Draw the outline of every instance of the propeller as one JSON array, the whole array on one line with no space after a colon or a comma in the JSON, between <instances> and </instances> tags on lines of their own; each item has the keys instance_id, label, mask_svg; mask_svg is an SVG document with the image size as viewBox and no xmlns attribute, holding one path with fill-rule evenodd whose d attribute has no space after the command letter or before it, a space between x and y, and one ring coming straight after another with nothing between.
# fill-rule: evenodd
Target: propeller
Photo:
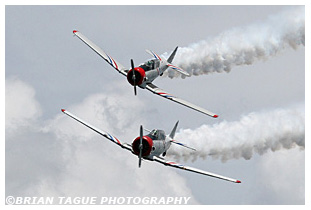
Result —
<instances>
[{"instance_id":1,"label":"propeller","mask_svg":"<svg viewBox=\"0 0 311 210\"><path fill-rule=\"evenodd\" d=\"M134 85L133 83L134 89L134 94L137 95L136 86L136 77L134 67L135 69L133 59L131 59L131 66L133 73L132 77L133 81Z\"/></svg>"},{"instance_id":2,"label":"propeller","mask_svg":"<svg viewBox=\"0 0 311 210\"><path fill-rule=\"evenodd\" d=\"M143 128L141 124L140 129L140 137L139 152L139 167L141 167L142 152L143 148L142 140L143 138Z\"/></svg>"}]
</instances>

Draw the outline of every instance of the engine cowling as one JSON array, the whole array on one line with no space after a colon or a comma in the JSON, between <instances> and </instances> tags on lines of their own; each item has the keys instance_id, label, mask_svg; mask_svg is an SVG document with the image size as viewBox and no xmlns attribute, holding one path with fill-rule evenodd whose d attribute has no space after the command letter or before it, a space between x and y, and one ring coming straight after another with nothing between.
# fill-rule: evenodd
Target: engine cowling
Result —
<instances>
[{"instance_id":1,"label":"engine cowling","mask_svg":"<svg viewBox=\"0 0 311 210\"><path fill-rule=\"evenodd\" d=\"M130 70L127 74L127 79L130 84L134 86L135 85L140 85L142 84L144 79L146 75L144 69L140 67L136 67L136 68ZM133 74L135 74L135 77L134 76L133 78ZM135 82L134 79L134 77L135 78Z\"/></svg>"},{"instance_id":2,"label":"engine cowling","mask_svg":"<svg viewBox=\"0 0 311 210\"><path fill-rule=\"evenodd\" d=\"M143 158L144 156L148 156L151 152L153 144L153 142L151 138L147 136L143 136L142 143L143 146L142 150L142 154ZM133 152L137 155L139 155L139 151L140 137L138 137L133 141L132 146Z\"/></svg>"}]
</instances>

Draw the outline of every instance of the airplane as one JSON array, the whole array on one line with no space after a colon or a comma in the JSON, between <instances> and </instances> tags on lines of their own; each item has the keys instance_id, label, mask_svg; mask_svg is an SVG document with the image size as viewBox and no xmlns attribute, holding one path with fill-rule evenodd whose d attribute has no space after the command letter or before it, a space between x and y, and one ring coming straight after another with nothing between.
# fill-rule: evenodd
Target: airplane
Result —
<instances>
[{"instance_id":1,"label":"airplane","mask_svg":"<svg viewBox=\"0 0 311 210\"><path fill-rule=\"evenodd\" d=\"M134 87L134 94L137 94L136 88L137 86L143 89L146 89L157 95L161 96L165 98L180 104L207 115L216 118L219 116L214 113L181 99L172 95L161 89L152 83L157 77L162 76L166 69L170 68L180 73L185 76L191 76L187 72L171 63L173 60L177 51L178 47L177 46L167 60L161 57L157 54L150 50L146 50L153 58L140 65L136 68L134 64L133 59L131 59L131 69L126 68L91 41L80 32L76 30L73 30L73 34L76 36L93 50L106 61L115 69L123 75L127 77L128 82Z\"/></svg>"},{"instance_id":2,"label":"airplane","mask_svg":"<svg viewBox=\"0 0 311 210\"><path fill-rule=\"evenodd\" d=\"M119 139L112 135L91 125L68 111L64 109L61 109L62 112L87 127L124 149L139 157L138 158L138 167L141 167L142 160L155 161L164 165L173 167L208 176L236 183L241 183L241 181L236 179L230 178L209 172L198 169L180 164L173 161L169 161L164 159L164 155L165 156L172 143L179 145L192 150L195 151L197 150L184 144L178 141L174 140L175 133L178 125L178 120L169 135L166 135L163 130L155 129L151 130L144 129L142 125L140 127L139 136L133 140L132 144L125 143L120 141ZM143 130L149 131L147 135L143 135Z\"/></svg>"}]
</instances>

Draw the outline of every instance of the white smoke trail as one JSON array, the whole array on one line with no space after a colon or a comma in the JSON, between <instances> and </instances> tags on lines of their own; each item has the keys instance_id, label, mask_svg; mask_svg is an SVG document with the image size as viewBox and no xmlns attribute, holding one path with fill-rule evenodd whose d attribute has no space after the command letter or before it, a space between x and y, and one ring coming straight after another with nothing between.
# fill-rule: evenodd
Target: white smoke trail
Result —
<instances>
[{"instance_id":1,"label":"white smoke trail","mask_svg":"<svg viewBox=\"0 0 311 210\"><path fill-rule=\"evenodd\" d=\"M207 125L203 125L195 130L188 129L182 130L176 135L176 139L189 145L197 149L198 150L194 152L173 145L168 155L172 155L179 160L182 156L185 160L190 159L195 160L199 157L204 159L208 156L225 161L231 159L240 159L238 158L250 159L254 153L263 154L269 150L274 151L281 149L289 149L298 146L303 150L305 146L305 116L304 106L301 105L294 108L286 109L279 109L269 112L255 113L251 113L241 118L240 121L229 122L225 121L211 126Z\"/></svg>"},{"instance_id":2,"label":"white smoke trail","mask_svg":"<svg viewBox=\"0 0 311 210\"><path fill-rule=\"evenodd\" d=\"M272 56L276 55L281 51L288 48L296 49L300 45L305 45L305 9L303 6L299 6L270 17L265 22L251 25L247 27L239 28L235 28L220 34L219 36L192 44L187 47L180 47L173 63L187 71L192 75L200 75L215 72L229 72L234 66L245 65L250 65L259 60L265 60ZM172 78L180 74L170 69L167 74Z\"/></svg>"}]
</instances>

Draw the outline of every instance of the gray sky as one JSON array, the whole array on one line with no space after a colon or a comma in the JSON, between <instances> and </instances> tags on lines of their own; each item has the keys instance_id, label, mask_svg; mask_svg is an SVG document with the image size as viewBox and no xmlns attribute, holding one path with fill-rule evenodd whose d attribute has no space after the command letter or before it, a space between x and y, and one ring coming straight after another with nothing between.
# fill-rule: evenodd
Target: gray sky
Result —
<instances>
[{"instance_id":1,"label":"gray sky","mask_svg":"<svg viewBox=\"0 0 311 210\"><path fill-rule=\"evenodd\" d=\"M140 89L137 97L133 97L133 89L126 80L77 38L72 36L72 30L77 29L125 66L130 66L130 58L138 64L150 58L144 51L150 49L160 54L171 51L177 46L186 47L193 43L220 36L224 32L262 23L270 16L292 8L287 6L6 6L5 26L6 98L6 195L23 196L142 196L191 196L191 203L210 204L305 204L304 146L294 146L290 149L268 150L262 154L254 153L250 159L233 158L225 162L218 158L207 157L184 162L188 165L242 180L242 184L238 185L199 175L168 168L157 164L144 161L141 169L137 169L137 158L126 153L59 112L61 108L65 108L94 125L113 134L129 144L137 136L140 123L149 128L160 128L169 133L176 121L180 120L180 129L190 129L194 131L204 124L213 127L228 122L240 122L241 118L252 113L271 113L279 109L294 109L298 106L303 106L304 115L305 91L305 46L298 46L295 50L287 46L275 56L270 56L264 61L256 61L251 65L235 66L230 73L215 73L187 78L188 79L162 77L155 80L156 85L173 94L219 114L219 119L213 119ZM198 139L178 139L189 144ZM236 139L240 139L238 133Z\"/></svg>"}]
</instances>

